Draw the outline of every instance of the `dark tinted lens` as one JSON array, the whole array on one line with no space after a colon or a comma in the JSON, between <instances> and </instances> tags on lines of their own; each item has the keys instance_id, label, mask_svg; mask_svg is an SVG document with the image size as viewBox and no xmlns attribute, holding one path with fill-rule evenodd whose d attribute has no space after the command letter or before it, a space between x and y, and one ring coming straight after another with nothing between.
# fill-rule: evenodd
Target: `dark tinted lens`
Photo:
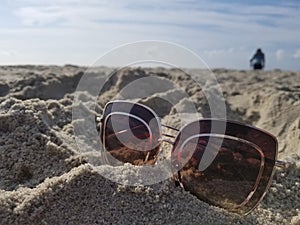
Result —
<instances>
[{"instance_id":1,"label":"dark tinted lens","mask_svg":"<svg viewBox=\"0 0 300 225\"><path fill-rule=\"evenodd\" d=\"M113 111L114 107L109 107L105 114L101 137L106 153L107 159L110 165L119 165L125 163L130 163L135 165L154 164L159 150L159 145L158 140L160 133L156 118L145 108L139 105L131 104L120 102L115 102L116 106L117 112ZM122 106L124 106L124 112L122 112ZM129 107L129 113L127 112Z\"/></svg>"},{"instance_id":2,"label":"dark tinted lens","mask_svg":"<svg viewBox=\"0 0 300 225\"><path fill-rule=\"evenodd\" d=\"M178 146L182 145L185 140L194 135L204 134L211 135L224 135L246 141L242 145L238 145L237 141L231 140L233 141L225 140L221 147L226 149L224 145L228 145L228 143L236 142L236 146L242 146L245 150L247 145L248 147L247 153L248 152L257 154L256 147L262 151L263 157L259 156L249 156L247 162L252 157L252 161L256 159L264 158L264 165L261 173L261 177L258 177L258 182L255 190L250 199L246 199L246 204L237 209L232 210L242 214L249 213L263 198L269 186L272 179L272 174L277 156L277 141L275 137L270 134L255 127L229 121L210 119L205 119L191 123L182 129L176 139L172 152L173 165L177 164L180 159L178 156ZM253 169L251 164L249 162L245 164L245 170L239 163L239 170L235 170L235 175L239 176L241 170L246 172L242 175L248 179L245 180L253 180L254 176L257 172L257 169ZM224 127L225 125L226 129L225 132L218 131L218 127ZM238 205L242 198L235 200L235 205ZM249 189L243 193L243 197L247 196ZM230 191L231 188L221 187ZM249 148L247 142L252 143ZM217 146L220 141L215 141ZM217 204L217 200L213 200L214 203ZM199 141L205 142L205 140L200 139ZM246 152L244 150L243 157L244 156ZM176 168L180 170L180 166ZM226 205L222 207L228 208ZM188 154L193 155L193 152ZM216 158L217 161L222 161ZM236 192L236 189L231 190ZM235 144L231 144L232 147ZM222 155L218 155L219 158ZM187 161L190 158L186 158ZM185 161L182 158L181 161Z\"/></svg>"},{"instance_id":3,"label":"dark tinted lens","mask_svg":"<svg viewBox=\"0 0 300 225\"><path fill-rule=\"evenodd\" d=\"M220 206L233 211L241 205L247 198L251 197L256 185L255 185L262 171L263 160L261 154L258 149L246 142L228 138L214 137L194 137L184 144L180 150L180 160L187 162L181 171L182 179L185 189L194 194L201 199L214 205ZM210 161L207 167L202 165L208 164L205 161ZM188 161L185 157L189 157Z\"/></svg>"}]
</instances>

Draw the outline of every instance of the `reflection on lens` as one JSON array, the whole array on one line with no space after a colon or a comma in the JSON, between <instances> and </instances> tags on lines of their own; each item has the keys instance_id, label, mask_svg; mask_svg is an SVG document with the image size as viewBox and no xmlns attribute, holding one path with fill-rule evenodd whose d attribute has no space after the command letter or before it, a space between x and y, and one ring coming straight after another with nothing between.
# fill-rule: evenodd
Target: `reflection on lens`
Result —
<instances>
[{"instance_id":1,"label":"reflection on lens","mask_svg":"<svg viewBox=\"0 0 300 225\"><path fill-rule=\"evenodd\" d=\"M181 170L182 182L185 188L202 200L221 207L234 211L238 211L238 208L245 203L245 200L249 199L253 193L261 176L264 162L263 155L258 147L246 141L236 138L213 136L214 135L204 137L200 135L191 139L181 147L179 160L186 163ZM201 160L206 160L210 153L215 158L206 169L202 171L199 167Z\"/></svg>"},{"instance_id":2,"label":"reflection on lens","mask_svg":"<svg viewBox=\"0 0 300 225\"><path fill-rule=\"evenodd\" d=\"M157 143L153 143L153 139L152 134L150 129L144 121L136 117L116 113L109 116L106 120L104 128L104 147L107 152L109 152L108 159L110 165L121 165L124 163L130 163L134 165L150 165L154 164L159 150L159 146Z\"/></svg>"}]
</instances>

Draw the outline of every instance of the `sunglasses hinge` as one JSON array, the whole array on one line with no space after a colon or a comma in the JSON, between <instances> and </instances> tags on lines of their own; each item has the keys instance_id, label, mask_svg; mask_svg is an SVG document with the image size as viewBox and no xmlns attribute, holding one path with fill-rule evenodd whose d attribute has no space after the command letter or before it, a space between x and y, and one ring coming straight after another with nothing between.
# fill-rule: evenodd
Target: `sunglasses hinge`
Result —
<instances>
[{"instance_id":1,"label":"sunglasses hinge","mask_svg":"<svg viewBox=\"0 0 300 225\"><path fill-rule=\"evenodd\" d=\"M179 170L177 173L177 178L175 179L175 183L176 187L180 186L183 191L184 189L184 187L182 183L181 174Z\"/></svg>"},{"instance_id":2,"label":"sunglasses hinge","mask_svg":"<svg viewBox=\"0 0 300 225\"><path fill-rule=\"evenodd\" d=\"M275 166L281 168L286 168L288 165L288 163L283 161L277 160L275 162Z\"/></svg>"},{"instance_id":3,"label":"sunglasses hinge","mask_svg":"<svg viewBox=\"0 0 300 225\"><path fill-rule=\"evenodd\" d=\"M103 117L101 116L97 116L96 115L95 120L97 123L102 123L103 121Z\"/></svg>"}]
</instances>

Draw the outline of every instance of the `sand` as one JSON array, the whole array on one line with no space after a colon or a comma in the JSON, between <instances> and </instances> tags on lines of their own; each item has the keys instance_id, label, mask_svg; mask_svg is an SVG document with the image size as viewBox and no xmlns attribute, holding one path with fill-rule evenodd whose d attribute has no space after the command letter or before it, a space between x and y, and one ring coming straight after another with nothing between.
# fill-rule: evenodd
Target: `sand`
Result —
<instances>
[{"instance_id":1,"label":"sand","mask_svg":"<svg viewBox=\"0 0 300 225\"><path fill-rule=\"evenodd\" d=\"M133 173L138 173L139 168L129 165L122 167L113 167L97 164L97 151L94 145L97 141L89 140L92 144L86 144L88 139L93 139L87 130L77 141L74 134L74 127L80 126L84 121L72 117L72 109L80 106L74 104L74 93L80 80L88 68L70 65L62 66L4 66L0 68L0 224L154 224L300 224L300 72L295 72L275 70L271 71L243 71L220 69L213 70L221 87L226 100L227 118L255 125L270 132L278 138L279 146L279 159L290 162L286 169L277 169L270 189L262 203L249 215L242 217L219 208L208 205L189 193L175 186L171 178L152 185L128 186L116 183L100 174L108 173L124 181ZM132 68L119 72L106 83L98 100L97 113L101 113L105 103L121 95L133 100L137 100L138 94L135 89L133 93L121 92L137 77L149 77L154 76L161 80L161 85L149 82L141 90L151 94L141 101L154 109L164 121L179 125L175 114L176 108L184 108L189 98L194 102L199 115L204 117L208 116L208 103L204 95L191 79L178 71L159 68L137 69ZM102 67L95 69L102 78L114 69ZM80 91L80 99L94 99L89 92ZM165 98L174 99L174 105L164 101ZM194 116L187 113L186 118L192 120ZM80 146L86 145L85 149L78 147L78 142ZM134 92L137 98L131 97ZM83 106L89 112L88 106Z\"/></svg>"}]
</instances>

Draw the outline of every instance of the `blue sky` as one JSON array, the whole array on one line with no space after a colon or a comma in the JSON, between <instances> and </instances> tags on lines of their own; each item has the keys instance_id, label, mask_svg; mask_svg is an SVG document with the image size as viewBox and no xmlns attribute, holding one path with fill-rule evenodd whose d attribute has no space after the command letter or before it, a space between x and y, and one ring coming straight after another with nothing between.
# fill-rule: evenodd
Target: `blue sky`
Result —
<instances>
[{"instance_id":1,"label":"blue sky","mask_svg":"<svg viewBox=\"0 0 300 225\"><path fill-rule=\"evenodd\" d=\"M214 1L204 0L195 1L191 0L155 0L151 1L141 0L51 0L3 0L0 7L0 64L68 64L91 65L103 54L118 46L131 42L146 40L159 40L173 42L185 46L198 54L210 67L244 69L249 69L249 60L256 49L260 47L265 52L267 60L266 69L300 70L300 0L246 0L242 1L234 0L218 0Z\"/></svg>"}]
</instances>

